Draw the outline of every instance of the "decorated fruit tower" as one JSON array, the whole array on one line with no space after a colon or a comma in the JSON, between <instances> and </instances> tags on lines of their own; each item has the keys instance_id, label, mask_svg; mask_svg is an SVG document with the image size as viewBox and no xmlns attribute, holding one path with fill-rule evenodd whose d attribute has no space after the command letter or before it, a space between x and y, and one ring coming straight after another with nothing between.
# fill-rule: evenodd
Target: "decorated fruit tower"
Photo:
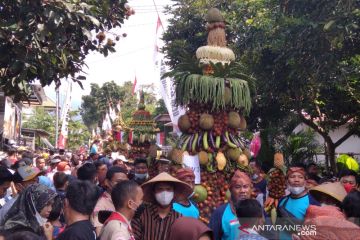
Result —
<instances>
[{"instance_id":1,"label":"decorated fruit tower","mask_svg":"<svg viewBox=\"0 0 360 240\"><path fill-rule=\"evenodd\" d=\"M150 112L145 110L145 104L144 93L145 92L141 91L140 96L140 101L138 105L138 110L133 113L133 116L129 126L131 129L129 133L129 143L131 146L129 157L132 158L142 157L150 155L154 155L154 150L156 155L156 147L153 143L155 142L156 138L156 133L160 130L156 128L156 124L153 120L151 116Z\"/></svg>"},{"instance_id":2,"label":"decorated fruit tower","mask_svg":"<svg viewBox=\"0 0 360 240\"><path fill-rule=\"evenodd\" d=\"M104 144L104 150L108 152L119 152L124 155L126 156L128 155L127 148L128 150L127 141L123 141L122 137L121 139L122 133L128 132L130 129L123 120L121 111L119 110L115 119L112 125L112 134L108 137L106 142Z\"/></svg>"},{"instance_id":3,"label":"decorated fruit tower","mask_svg":"<svg viewBox=\"0 0 360 240\"><path fill-rule=\"evenodd\" d=\"M249 170L248 163L250 153L241 134L246 128L245 116L249 113L251 106L250 87L251 77L245 73L244 67L240 64L235 62L235 56L232 50L227 47L225 32L225 20L218 9L214 8L208 11L206 18L207 23L206 27L208 32L207 45L197 49L196 54L197 60L192 63L182 63L175 67L167 76L173 77L176 90L176 100L177 104L186 108L187 112L178 119L178 127L182 133L177 148L170 151L170 158L179 164L186 155L198 155L201 171L201 183L195 187L195 199L198 203L203 221L207 222L212 211L217 207L227 201L228 195L228 181L235 169Z\"/></svg>"}]
</instances>

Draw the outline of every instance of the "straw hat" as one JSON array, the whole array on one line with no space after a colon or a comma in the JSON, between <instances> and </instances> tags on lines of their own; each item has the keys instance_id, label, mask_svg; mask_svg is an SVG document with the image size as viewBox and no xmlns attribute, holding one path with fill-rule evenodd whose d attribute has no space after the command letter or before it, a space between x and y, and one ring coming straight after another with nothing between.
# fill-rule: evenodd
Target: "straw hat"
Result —
<instances>
[{"instance_id":1,"label":"straw hat","mask_svg":"<svg viewBox=\"0 0 360 240\"><path fill-rule=\"evenodd\" d=\"M174 186L174 200L177 201L188 198L189 195L193 192L192 188L188 184L177 179L165 172L162 172L150 180L143 184L141 186L143 190L144 194L144 201L149 202L155 202L155 198L154 187L156 183L159 183L164 182L169 183Z\"/></svg>"},{"instance_id":2,"label":"straw hat","mask_svg":"<svg viewBox=\"0 0 360 240\"><path fill-rule=\"evenodd\" d=\"M317 194L315 193L320 193L325 194L332 197L340 202L342 202L345 197L346 197L347 193L344 188L342 184L339 182L335 182L333 183L327 183L319 185L311 189L310 188L310 193Z\"/></svg>"}]
</instances>

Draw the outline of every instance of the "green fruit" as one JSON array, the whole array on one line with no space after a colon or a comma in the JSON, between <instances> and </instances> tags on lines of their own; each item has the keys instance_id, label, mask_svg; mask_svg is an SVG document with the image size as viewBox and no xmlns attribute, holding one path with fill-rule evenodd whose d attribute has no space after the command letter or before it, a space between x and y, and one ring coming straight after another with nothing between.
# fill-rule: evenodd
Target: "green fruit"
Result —
<instances>
[{"instance_id":1,"label":"green fruit","mask_svg":"<svg viewBox=\"0 0 360 240\"><path fill-rule=\"evenodd\" d=\"M206 200L208 193L207 195L207 190L201 185L197 185L194 187L194 191L195 193L193 199L196 203L202 202Z\"/></svg>"},{"instance_id":2,"label":"green fruit","mask_svg":"<svg viewBox=\"0 0 360 240\"><path fill-rule=\"evenodd\" d=\"M214 124L214 119L212 115L204 113L205 114L201 114L199 123L200 127L204 130L211 130L213 128Z\"/></svg>"},{"instance_id":3,"label":"green fruit","mask_svg":"<svg viewBox=\"0 0 360 240\"><path fill-rule=\"evenodd\" d=\"M238 148L229 148L226 153L227 157L231 160L233 161L237 161L241 153L241 150Z\"/></svg>"},{"instance_id":4,"label":"green fruit","mask_svg":"<svg viewBox=\"0 0 360 240\"><path fill-rule=\"evenodd\" d=\"M182 133L183 132L187 132L187 130L191 127L191 123L189 118L187 114L185 114L181 116L178 120L178 126Z\"/></svg>"},{"instance_id":5,"label":"green fruit","mask_svg":"<svg viewBox=\"0 0 360 240\"><path fill-rule=\"evenodd\" d=\"M228 200L230 200L231 196L231 193L229 189L226 191L225 198Z\"/></svg>"},{"instance_id":6,"label":"green fruit","mask_svg":"<svg viewBox=\"0 0 360 240\"><path fill-rule=\"evenodd\" d=\"M236 112L229 112L228 117L228 123L229 127L236 129L238 129L240 127L241 119L240 115Z\"/></svg>"}]
</instances>

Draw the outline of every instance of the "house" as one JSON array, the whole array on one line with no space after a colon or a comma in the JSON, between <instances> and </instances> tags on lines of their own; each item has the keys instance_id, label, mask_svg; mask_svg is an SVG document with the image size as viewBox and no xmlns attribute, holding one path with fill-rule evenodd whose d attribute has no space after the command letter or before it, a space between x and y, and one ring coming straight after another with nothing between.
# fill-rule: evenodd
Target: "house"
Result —
<instances>
[{"instance_id":1,"label":"house","mask_svg":"<svg viewBox=\"0 0 360 240\"><path fill-rule=\"evenodd\" d=\"M360 139L357 135L353 135L350 137L339 146L336 149L336 155L344 154L352 154L359 162L360 158ZM330 132L330 136L333 141L335 142L338 140L347 133L347 124L344 125L335 130ZM309 128L308 126L303 123L300 123L292 132L297 133L301 131L308 130ZM320 134L316 133L315 138L321 145L325 146L325 144L324 140ZM321 162L325 160L325 157L324 153L317 155L317 160Z\"/></svg>"},{"instance_id":2,"label":"house","mask_svg":"<svg viewBox=\"0 0 360 240\"><path fill-rule=\"evenodd\" d=\"M0 148L8 147L9 142L15 142L17 145L20 141L21 133L21 127L23 115L23 110L26 106L30 106L41 105L45 97L45 94L41 85L33 84L31 87L32 92L27 101L19 102L14 102L12 97L6 96L3 91L0 91Z\"/></svg>"}]
</instances>

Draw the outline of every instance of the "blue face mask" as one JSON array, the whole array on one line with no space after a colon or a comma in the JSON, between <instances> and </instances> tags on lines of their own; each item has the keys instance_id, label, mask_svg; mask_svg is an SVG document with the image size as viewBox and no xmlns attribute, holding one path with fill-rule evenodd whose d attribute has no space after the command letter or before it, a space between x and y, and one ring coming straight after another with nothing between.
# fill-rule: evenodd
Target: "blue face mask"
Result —
<instances>
[{"instance_id":1,"label":"blue face mask","mask_svg":"<svg viewBox=\"0 0 360 240\"><path fill-rule=\"evenodd\" d=\"M148 173L142 174L135 173L135 179L142 180L147 179L148 175Z\"/></svg>"}]
</instances>

